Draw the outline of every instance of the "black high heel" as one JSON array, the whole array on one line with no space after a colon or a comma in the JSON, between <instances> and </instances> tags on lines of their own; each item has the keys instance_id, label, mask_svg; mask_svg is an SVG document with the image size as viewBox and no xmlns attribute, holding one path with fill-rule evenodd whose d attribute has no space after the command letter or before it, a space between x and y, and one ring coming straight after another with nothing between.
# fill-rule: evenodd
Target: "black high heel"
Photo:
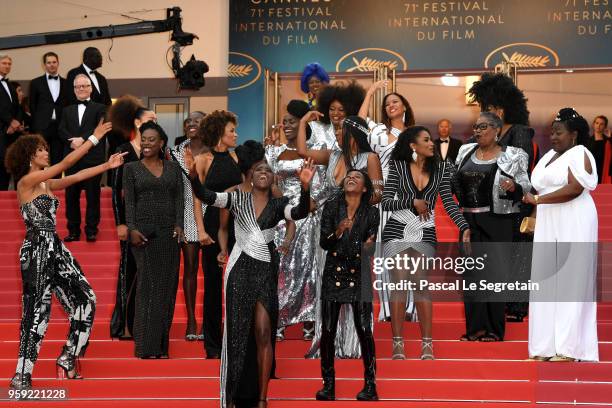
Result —
<instances>
[{"instance_id":1,"label":"black high heel","mask_svg":"<svg viewBox=\"0 0 612 408\"><path fill-rule=\"evenodd\" d=\"M83 377L78 373L80 366L77 356L76 358L73 353L72 354L67 346L63 346L63 350L61 354L56 361L57 371L58 378L63 379L83 379Z\"/></svg>"},{"instance_id":2,"label":"black high heel","mask_svg":"<svg viewBox=\"0 0 612 408\"><path fill-rule=\"evenodd\" d=\"M18 390L26 390L32 388L32 378L30 373L16 373L12 378L10 382L9 387L10 388Z\"/></svg>"}]
</instances>

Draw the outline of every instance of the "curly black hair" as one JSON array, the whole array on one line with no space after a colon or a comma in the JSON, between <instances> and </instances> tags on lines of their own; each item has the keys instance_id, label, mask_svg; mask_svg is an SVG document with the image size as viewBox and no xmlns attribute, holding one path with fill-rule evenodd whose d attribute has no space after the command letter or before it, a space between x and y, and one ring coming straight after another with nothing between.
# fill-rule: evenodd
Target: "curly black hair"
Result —
<instances>
[{"instance_id":1,"label":"curly black hair","mask_svg":"<svg viewBox=\"0 0 612 408\"><path fill-rule=\"evenodd\" d=\"M19 137L7 150L5 154L4 163L6 169L8 173L12 174L16 183L30 171L30 162L39 148L43 147L48 151L49 147L44 138L38 134L27 134Z\"/></svg>"},{"instance_id":2,"label":"curly black hair","mask_svg":"<svg viewBox=\"0 0 612 408\"><path fill-rule=\"evenodd\" d=\"M347 116L357 115L365 97L366 92L364 88L352 79L348 84L340 83L329 85L320 90L317 100L317 110L324 115L321 119L321 122L328 124L330 123L329 111L331 103L334 101L338 101L343 107Z\"/></svg>"},{"instance_id":3,"label":"curly black hair","mask_svg":"<svg viewBox=\"0 0 612 408\"><path fill-rule=\"evenodd\" d=\"M421 132L424 131L431 135L429 129L423 126L413 126L404 130L399 136L395 146L391 154L391 159L398 161L405 161L409 163L413 161L412 155L413 151L410 147L410 143L417 143L416 139ZM425 162L425 169L431 176L437 168L439 159L436 152L433 156L427 158Z\"/></svg>"},{"instance_id":4,"label":"curly black hair","mask_svg":"<svg viewBox=\"0 0 612 408\"><path fill-rule=\"evenodd\" d=\"M237 118L235 114L231 112L222 110L215 110L203 118L198 131L198 136L207 147L212 148L217 145L219 141L224 134L226 125L230 122L237 126Z\"/></svg>"},{"instance_id":5,"label":"curly black hair","mask_svg":"<svg viewBox=\"0 0 612 408\"><path fill-rule=\"evenodd\" d=\"M588 146L590 139L589 131L590 131L589 125L585 118L583 117L572 108L563 108L558 113L553 123L563 123L569 132L576 132L577 134L576 144Z\"/></svg>"},{"instance_id":6,"label":"curly black hair","mask_svg":"<svg viewBox=\"0 0 612 408\"><path fill-rule=\"evenodd\" d=\"M110 123L112 123L113 131L121 135L122 139L127 141L131 139L133 134L136 130L134 123L134 119L140 119L147 110L142 103L137 97L130 95L123 95L115 101L115 103L110 107L108 115Z\"/></svg>"},{"instance_id":7,"label":"curly black hair","mask_svg":"<svg viewBox=\"0 0 612 408\"><path fill-rule=\"evenodd\" d=\"M529 112L527 108L527 100L524 94L513 82L511 78L503 74L484 73L479 81L475 82L467 93L472 103L476 102L480 105L481 111L487 111L492 107L502 108L504 111L504 123L509 124L521 124L527 126L529 125Z\"/></svg>"},{"instance_id":8,"label":"curly black hair","mask_svg":"<svg viewBox=\"0 0 612 408\"><path fill-rule=\"evenodd\" d=\"M241 171L245 176L254 164L264 160L265 151L263 146L261 143L254 140L247 140L242 144L236 147L235 152L238 159L238 165Z\"/></svg>"}]
</instances>

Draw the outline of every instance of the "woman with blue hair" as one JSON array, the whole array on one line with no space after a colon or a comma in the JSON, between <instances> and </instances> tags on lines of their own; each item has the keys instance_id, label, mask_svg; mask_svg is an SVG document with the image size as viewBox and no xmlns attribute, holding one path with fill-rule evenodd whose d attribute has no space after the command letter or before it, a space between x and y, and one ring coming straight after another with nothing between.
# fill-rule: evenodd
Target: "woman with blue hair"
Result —
<instances>
[{"instance_id":1,"label":"woman with blue hair","mask_svg":"<svg viewBox=\"0 0 612 408\"><path fill-rule=\"evenodd\" d=\"M316 108L316 101L319 90L330 82L329 76L323 67L318 62L307 64L302 73L300 85L302 91L308 96L306 101L308 104L310 109Z\"/></svg>"}]
</instances>

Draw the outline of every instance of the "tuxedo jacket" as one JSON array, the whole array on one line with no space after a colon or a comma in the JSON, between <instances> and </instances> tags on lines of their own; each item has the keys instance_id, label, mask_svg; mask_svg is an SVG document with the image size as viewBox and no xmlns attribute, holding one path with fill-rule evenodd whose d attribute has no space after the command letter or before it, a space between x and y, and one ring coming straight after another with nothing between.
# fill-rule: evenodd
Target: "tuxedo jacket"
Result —
<instances>
[{"instance_id":1,"label":"tuxedo jacket","mask_svg":"<svg viewBox=\"0 0 612 408\"><path fill-rule=\"evenodd\" d=\"M31 130L34 132L40 132L48 128L54 108L56 113L56 120L59 121L62 116L62 110L65 105L66 93L66 79L59 77L59 97L54 101L47 82L47 75L45 74L32 80L30 86L30 111L32 116L31 123Z\"/></svg>"},{"instance_id":2,"label":"tuxedo jacket","mask_svg":"<svg viewBox=\"0 0 612 408\"><path fill-rule=\"evenodd\" d=\"M69 105L63 109L58 131L59 137L64 145L64 156L72 151L70 146L71 142L69 139L75 137L82 137L85 141L92 135L100 120L105 116L106 106L101 104L90 101L84 112L81 125L79 125L78 114L78 104ZM89 151L76 165L80 169L101 164L105 161L106 143L106 137L96 146L92 147Z\"/></svg>"},{"instance_id":3,"label":"tuxedo jacket","mask_svg":"<svg viewBox=\"0 0 612 408\"><path fill-rule=\"evenodd\" d=\"M460 148L464 143L460 140L455 138L449 137L449 145L447 151L446 159L452 163L454 163L458 154ZM435 148L438 154L441 158L441 151L440 147L441 143L439 138L434 140Z\"/></svg>"},{"instance_id":4,"label":"tuxedo jacket","mask_svg":"<svg viewBox=\"0 0 612 408\"><path fill-rule=\"evenodd\" d=\"M101 73L97 72L95 73L100 88L99 92L92 80L92 87L91 100L98 103L108 106L110 106L112 102L110 96L107 80ZM82 74L89 76L82 64L77 67L70 70L67 75L66 80L66 100L65 105L70 105L78 103L74 89L74 80L77 75Z\"/></svg>"},{"instance_id":5,"label":"tuxedo jacket","mask_svg":"<svg viewBox=\"0 0 612 408\"><path fill-rule=\"evenodd\" d=\"M12 134L10 135L6 134L7 129L13 120L23 121L23 111L18 101L18 98L15 89L9 83L8 86L11 96L8 95L3 85L0 84L1 89L0 90L0 158L3 158L7 147L15 140L16 135ZM4 165L1 162L0 165Z\"/></svg>"}]
</instances>

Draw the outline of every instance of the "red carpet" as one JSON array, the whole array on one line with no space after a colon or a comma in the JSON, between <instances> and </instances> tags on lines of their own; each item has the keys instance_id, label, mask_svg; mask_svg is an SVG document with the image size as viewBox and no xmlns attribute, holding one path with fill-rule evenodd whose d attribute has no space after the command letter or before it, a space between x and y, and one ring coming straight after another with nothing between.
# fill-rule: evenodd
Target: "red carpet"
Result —
<instances>
[{"instance_id":1,"label":"red carpet","mask_svg":"<svg viewBox=\"0 0 612 408\"><path fill-rule=\"evenodd\" d=\"M544 406L548 408L573 406L592 407L612 404L612 303L600 304L598 310L601 363L536 363L527 361L527 323L508 323L505 343L488 344L459 342L458 338L464 331L462 303L436 303L434 309L435 362L417 360L420 350L418 324L407 323L405 332L407 361L390 361L390 326L386 322L375 326L378 363L378 389L381 401L365 405L380 408L402 407L439 408L488 407L511 408ZM101 230L96 243L76 242L69 245L95 290L99 303L90 346L82 364L85 381L64 381L55 379L55 361L68 330L64 313L54 300L51 322L34 373L34 387L61 387L68 390L68 401L8 403L7 406L100 407L218 407L219 385L219 361L205 360L202 342L184 342L185 312L181 284L178 293L169 360L140 360L133 357L133 342L112 341L109 336L109 321L114 301L117 265L119 256L108 189L104 189ZM321 384L319 361L302 359L310 343L300 340L301 328L294 327L287 330L287 340L277 345L277 379L270 382L269 407L321 408L326 407L348 408L358 406L353 398L361 388L363 368L359 360L342 360L337 362L337 396L341 401L331 403L314 401L314 394ZM21 283L18 262L18 252L23 236L23 225L14 192L1 192L0 197L0 371L0 390L7 385L15 367L18 344ZM599 211L600 241L612 241L612 186L601 186L594 195ZM458 234L447 216L437 216L439 239L452 242ZM67 235L62 193L58 224L60 236ZM197 313L201 317L202 281L200 276ZM611 263L605 252L601 262ZM612 280L599 283L610 288Z\"/></svg>"}]
</instances>

